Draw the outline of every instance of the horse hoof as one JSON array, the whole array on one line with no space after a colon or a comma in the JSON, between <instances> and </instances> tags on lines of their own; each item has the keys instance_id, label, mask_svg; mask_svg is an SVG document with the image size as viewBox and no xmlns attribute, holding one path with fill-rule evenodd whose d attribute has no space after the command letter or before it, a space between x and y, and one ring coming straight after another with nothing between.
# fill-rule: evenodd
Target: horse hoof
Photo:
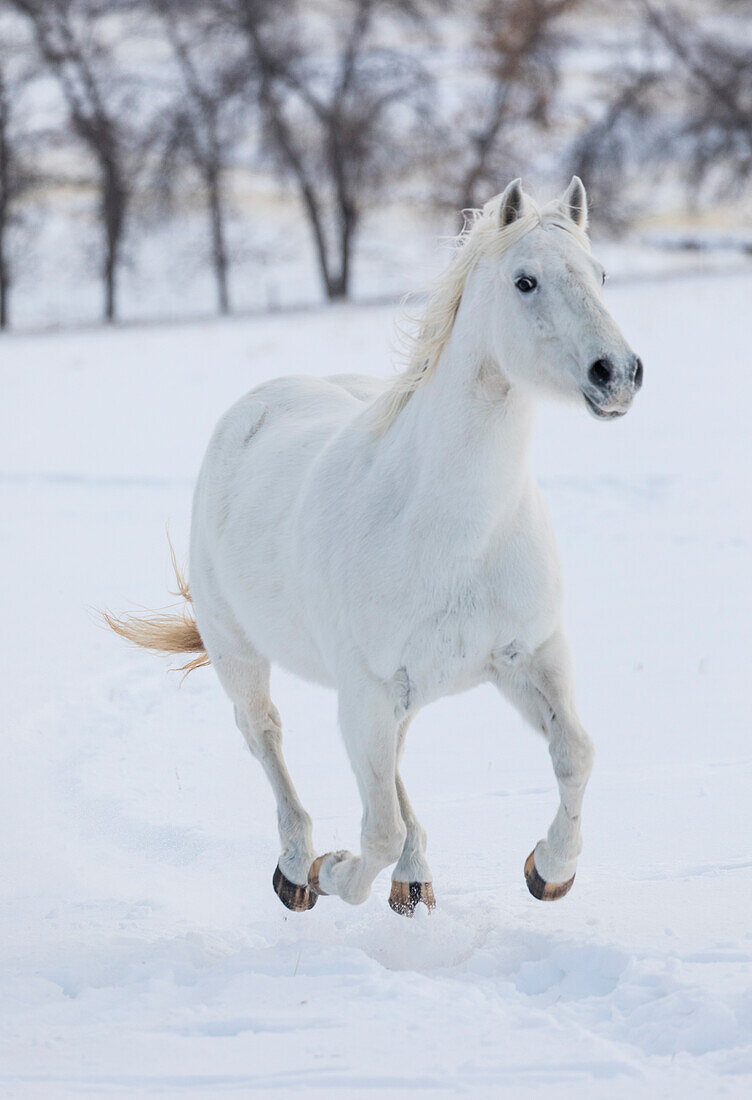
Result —
<instances>
[{"instance_id":1,"label":"horse hoof","mask_svg":"<svg viewBox=\"0 0 752 1100\"><path fill-rule=\"evenodd\" d=\"M524 865L525 878L530 893L538 900L551 901L559 899L566 895L571 888L574 881L575 874L567 882L559 883L548 883L538 873L534 860L534 852L531 852Z\"/></svg>"},{"instance_id":2,"label":"horse hoof","mask_svg":"<svg viewBox=\"0 0 752 1100\"><path fill-rule=\"evenodd\" d=\"M423 902L430 913L436 906L432 883L392 881L389 903L392 910L397 913L409 917L413 917L418 903Z\"/></svg>"},{"instance_id":3,"label":"horse hoof","mask_svg":"<svg viewBox=\"0 0 752 1100\"><path fill-rule=\"evenodd\" d=\"M288 880L277 865L273 877L273 885L275 892L285 907L294 912L304 912L313 908L317 900L317 895L306 886L297 885Z\"/></svg>"},{"instance_id":4,"label":"horse hoof","mask_svg":"<svg viewBox=\"0 0 752 1100\"><path fill-rule=\"evenodd\" d=\"M321 896L327 896L326 892L321 887L319 881L320 870L324 860L330 853L326 853L315 859L311 865L308 875L308 886L314 897Z\"/></svg>"}]
</instances>

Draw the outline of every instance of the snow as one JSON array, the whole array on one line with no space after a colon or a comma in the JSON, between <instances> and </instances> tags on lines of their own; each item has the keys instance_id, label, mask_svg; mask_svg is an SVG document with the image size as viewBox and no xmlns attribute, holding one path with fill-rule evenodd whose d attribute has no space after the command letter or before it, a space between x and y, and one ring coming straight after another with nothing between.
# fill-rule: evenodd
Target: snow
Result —
<instances>
[{"instance_id":1,"label":"snow","mask_svg":"<svg viewBox=\"0 0 752 1100\"><path fill-rule=\"evenodd\" d=\"M393 313L387 308L352 307L224 322L8 336L1 343L0 463L4 764L0 781L0 1094L14 1097L230 1095L338 1096L747 1096L752 1088L752 828L748 806L752 763L744 691L750 646L749 585L748 413L752 384L745 361L752 275L615 282L608 292L612 309L645 362L646 386L625 421L597 424L580 409L542 408L537 424L535 462L554 514L565 571L567 620L577 663L579 710L599 749L584 816L585 846L572 894L553 905L540 904L527 894L521 866L553 815L557 794L545 745L489 686L423 711L411 728L404 770L407 789L428 832L438 909L408 922L388 910L388 871L361 908L325 897L305 915L287 913L270 888L278 844L271 792L245 747L212 670L199 671L183 682L157 659L128 649L98 626L89 609L163 605L170 576L163 524L185 549L192 483L214 420L239 394L266 377L298 371L389 371ZM336 729L334 695L277 672L272 691L285 723L288 765L314 821L318 850L357 846L359 801Z\"/></svg>"}]
</instances>

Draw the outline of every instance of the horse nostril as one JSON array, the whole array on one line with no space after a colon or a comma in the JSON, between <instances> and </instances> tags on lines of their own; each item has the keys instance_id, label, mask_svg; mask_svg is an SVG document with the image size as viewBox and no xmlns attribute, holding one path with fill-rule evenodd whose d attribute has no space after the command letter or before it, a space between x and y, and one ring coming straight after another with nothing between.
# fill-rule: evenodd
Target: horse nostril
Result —
<instances>
[{"instance_id":1,"label":"horse nostril","mask_svg":"<svg viewBox=\"0 0 752 1100\"><path fill-rule=\"evenodd\" d=\"M634 382L635 389L638 390L641 388L643 380L643 365L640 358L636 357L635 361Z\"/></svg>"},{"instance_id":2,"label":"horse nostril","mask_svg":"<svg viewBox=\"0 0 752 1100\"><path fill-rule=\"evenodd\" d=\"M588 377L593 384L602 388L606 387L612 379L612 367L609 360L602 358L595 361L590 367L588 371Z\"/></svg>"}]
</instances>

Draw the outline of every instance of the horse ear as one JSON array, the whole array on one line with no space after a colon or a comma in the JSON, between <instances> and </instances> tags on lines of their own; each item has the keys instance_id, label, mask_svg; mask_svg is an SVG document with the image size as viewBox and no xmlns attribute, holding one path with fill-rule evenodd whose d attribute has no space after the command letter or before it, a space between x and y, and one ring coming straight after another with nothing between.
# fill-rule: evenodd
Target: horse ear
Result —
<instances>
[{"instance_id":1,"label":"horse ear","mask_svg":"<svg viewBox=\"0 0 752 1100\"><path fill-rule=\"evenodd\" d=\"M587 195L583 184L580 178L574 175L566 191L560 200L563 208L568 217L582 230L587 229L588 218Z\"/></svg>"},{"instance_id":2,"label":"horse ear","mask_svg":"<svg viewBox=\"0 0 752 1100\"><path fill-rule=\"evenodd\" d=\"M523 197L521 179L517 178L508 185L501 196L499 211L499 222L502 229L518 219L522 211Z\"/></svg>"}]
</instances>

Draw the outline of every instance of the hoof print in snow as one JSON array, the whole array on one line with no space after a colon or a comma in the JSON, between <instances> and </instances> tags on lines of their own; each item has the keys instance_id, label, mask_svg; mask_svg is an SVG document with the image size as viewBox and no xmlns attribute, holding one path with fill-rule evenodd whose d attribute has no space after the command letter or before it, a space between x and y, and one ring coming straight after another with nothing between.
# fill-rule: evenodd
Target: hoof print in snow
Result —
<instances>
[{"instance_id":1,"label":"hoof print in snow","mask_svg":"<svg viewBox=\"0 0 752 1100\"><path fill-rule=\"evenodd\" d=\"M568 893L574 881L574 874L568 881L561 883L547 883L539 874L534 863L534 852L531 852L525 863L524 870L526 882L530 893L538 900L551 901L560 899Z\"/></svg>"},{"instance_id":2,"label":"hoof print in snow","mask_svg":"<svg viewBox=\"0 0 752 1100\"><path fill-rule=\"evenodd\" d=\"M312 909L317 900L317 895L310 890L308 886L296 885L286 878L278 865L275 870L273 878L273 884L275 892L287 909L296 912L303 912Z\"/></svg>"},{"instance_id":3,"label":"hoof print in snow","mask_svg":"<svg viewBox=\"0 0 752 1100\"><path fill-rule=\"evenodd\" d=\"M401 915L412 917L418 904L422 902L431 912L436 906L432 883L411 882L411 883L392 881L389 903L392 910Z\"/></svg>"}]
</instances>

